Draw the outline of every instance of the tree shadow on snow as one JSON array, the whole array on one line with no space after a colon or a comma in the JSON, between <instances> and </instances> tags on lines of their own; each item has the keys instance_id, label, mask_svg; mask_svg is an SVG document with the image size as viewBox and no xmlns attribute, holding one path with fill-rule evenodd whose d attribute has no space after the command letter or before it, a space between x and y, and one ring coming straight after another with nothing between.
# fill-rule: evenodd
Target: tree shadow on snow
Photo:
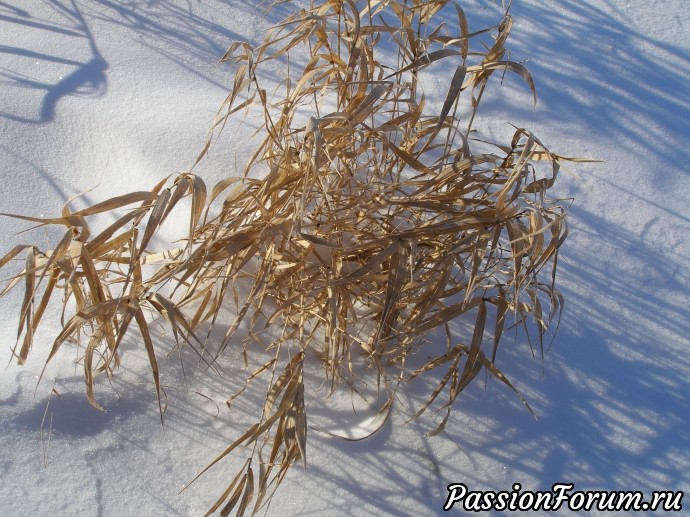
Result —
<instances>
[{"instance_id":1,"label":"tree shadow on snow","mask_svg":"<svg viewBox=\"0 0 690 517\"><path fill-rule=\"evenodd\" d=\"M45 91L41 103L41 107L37 118L33 119L6 113L0 113L2 117L21 122L43 124L51 122L55 119L57 105L61 99L70 96L99 96L104 94L107 87L106 72L108 65L99 52L95 39L81 11L74 0L69 4L51 0L48 4L64 18L68 24L74 25L74 29L64 29L57 25L51 25L33 21L30 13L20 9L10 10L19 18L3 16L3 21L23 25L35 30L60 33L64 37L73 37L86 38L91 56L88 61L82 62L21 48L0 45L0 53L36 60L40 62L66 65L73 70L53 83L34 80L27 77L18 71L1 71L0 77L4 77L11 86ZM0 7L11 8L6 3Z\"/></svg>"}]
</instances>

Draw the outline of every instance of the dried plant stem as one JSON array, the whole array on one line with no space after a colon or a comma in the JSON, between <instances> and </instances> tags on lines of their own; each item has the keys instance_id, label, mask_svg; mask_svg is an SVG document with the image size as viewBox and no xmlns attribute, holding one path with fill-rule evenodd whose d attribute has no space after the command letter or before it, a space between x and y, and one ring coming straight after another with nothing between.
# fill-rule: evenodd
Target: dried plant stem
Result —
<instances>
[{"instance_id":1,"label":"dried plant stem","mask_svg":"<svg viewBox=\"0 0 690 517\"><path fill-rule=\"evenodd\" d=\"M507 321L531 327L542 354L547 331L559 317L563 301L555 286L557 254L567 235L566 208L547 199L564 158L549 151L528 129L517 128L510 142L490 144L471 137L480 102L494 72L516 72L534 93L532 78L523 65L503 59L512 21L506 12L490 46L475 45L489 30L470 33L463 9L454 3L458 26L434 22L438 13L448 7L448 0L331 0L312 3L272 29L259 47L235 43L222 59L236 70L231 90L218 114L201 160L220 129L247 110L258 109L264 118L258 134L263 137L241 175L222 180L209 191L200 177L189 172L165 179L148 192L133 192L72 213L67 204L58 218L12 216L36 223L64 226L67 232L53 250L44 252L31 245L16 247L0 260L3 268L25 253L24 267L3 292L22 283L25 291L14 355L20 364L26 360L47 305L57 291L76 308L54 340L47 362L65 345L86 338L83 362L88 401L100 410L94 390L97 373L112 375L120 361L119 349L125 335L135 326L146 351L160 407L159 365L146 313L160 314L170 327L178 350L187 346L211 367L240 334L245 357L272 350L274 357L248 376L245 386L268 373L265 403L258 421L224 450L202 472L243 446L250 446L248 459L208 513L256 512L265 505L294 462L306 464L305 357L318 356L331 392L342 385L357 391L359 380L353 365L360 356L376 373L384 399L370 430L374 432L386 419L402 381L436 370L441 378L416 416L439 400L446 415L430 436L443 431L457 396L484 369L518 394L494 362ZM152 239L178 202L191 196L189 234L181 245L156 253L149 249ZM440 68L443 62L454 72L440 112L430 112L422 88L424 74ZM446 350L417 369L408 370L408 359L420 350L421 338L437 329L449 336ZM235 317L218 346L197 336L201 327L215 325L222 307L235 303ZM272 98L262 86L261 73L265 64L285 57L288 76ZM88 220L128 209L106 230L92 236ZM467 334L453 327L458 318L471 323Z\"/></svg>"}]
</instances>

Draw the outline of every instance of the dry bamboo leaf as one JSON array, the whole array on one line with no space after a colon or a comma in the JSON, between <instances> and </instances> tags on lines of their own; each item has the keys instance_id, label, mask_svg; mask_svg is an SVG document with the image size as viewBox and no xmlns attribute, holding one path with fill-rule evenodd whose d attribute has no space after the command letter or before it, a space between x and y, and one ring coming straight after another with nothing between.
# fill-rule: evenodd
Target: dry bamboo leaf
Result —
<instances>
[{"instance_id":1,"label":"dry bamboo leaf","mask_svg":"<svg viewBox=\"0 0 690 517\"><path fill-rule=\"evenodd\" d=\"M95 369L93 365L93 358L96 348L100 343L104 330L104 326L101 322L96 329L86 348L84 355L84 369L87 399L92 406L100 411L106 411L96 400L94 394L94 388L95 384L93 376Z\"/></svg>"},{"instance_id":2,"label":"dry bamboo leaf","mask_svg":"<svg viewBox=\"0 0 690 517\"><path fill-rule=\"evenodd\" d=\"M4 267L8 263L15 257L24 250L33 247L30 245L17 245L5 255L0 260L0 268Z\"/></svg>"},{"instance_id":3,"label":"dry bamboo leaf","mask_svg":"<svg viewBox=\"0 0 690 517\"><path fill-rule=\"evenodd\" d=\"M220 513L221 517L227 517L236 505L240 498L242 494L246 484L248 475L244 474L236 488L230 497L227 504L222 508Z\"/></svg>"},{"instance_id":4,"label":"dry bamboo leaf","mask_svg":"<svg viewBox=\"0 0 690 517\"><path fill-rule=\"evenodd\" d=\"M0 212L1 215L26 221L39 223L43 225L50 224L63 225L69 227L82 227L86 226L85 219L81 216L73 214L67 217L53 218L41 218Z\"/></svg>"},{"instance_id":5,"label":"dry bamboo leaf","mask_svg":"<svg viewBox=\"0 0 690 517\"><path fill-rule=\"evenodd\" d=\"M252 380L263 373L271 368L275 365L277 360L274 358L265 363L258 369L251 374L246 380L243 387L236 393L227 399L226 404L229 408L233 401L244 392L249 385Z\"/></svg>"},{"instance_id":6,"label":"dry bamboo leaf","mask_svg":"<svg viewBox=\"0 0 690 517\"><path fill-rule=\"evenodd\" d=\"M109 212L127 205L143 201L150 201L156 198L155 193L144 191L139 192L135 192L120 196L117 196L82 210L73 213L69 218L65 216L65 219L70 219L73 217L81 216L85 217L104 212Z\"/></svg>"},{"instance_id":7,"label":"dry bamboo leaf","mask_svg":"<svg viewBox=\"0 0 690 517\"><path fill-rule=\"evenodd\" d=\"M247 459L233 480L217 501L209 510L205 515L205 517L208 517L217 511L223 503L229 497L233 494L236 487L241 478L245 475L245 469L248 467L250 459Z\"/></svg>"},{"instance_id":8,"label":"dry bamboo leaf","mask_svg":"<svg viewBox=\"0 0 690 517\"><path fill-rule=\"evenodd\" d=\"M478 362L485 326L487 315L486 302L482 300L479 306L470 347L462 373L459 382L460 386L465 386L470 379L476 374L475 369Z\"/></svg>"},{"instance_id":9,"label":"dry bamboo leaf","mask_svg":"<svg viewBox=\"0 0 690 517\"><path fill-rule=\"evenodd\" d=\"M139 249L139 254L145 250L158 227L162 222L164 216L171 196L171 192L169 189L165 189L157 197L144 232Z\"/></svg>"},{"instance_id":10,"label":"dry bamboo leaf","mask_svg":"<svg viewBox=\"0 0 690 517\"><path fill-rule=\"evenodd\" d=\"M450 84L448 92L440 113L438 122L434 132L434 135L438 133L442 127L445 120L449 113L452 106L456 101L461 91L467 69L464 65L459 65L456 70ZM428 140L431 141L432 137Z\"/></svg>"},{"instance_id":11,"label":"dry bamboo leaf","mask_svg":"<svg viewBox=\"0 0 690 517\"><path fill-rule=\"evenodd\" d=\"M25 361L32 346L33 342L33 337L39 325L46 308L51 298L54 289L57 283L59 272L56 268L52 272L47 285L40 302L33 315L31 327L25 334L25 339L20 354L21 361Z\"/></svg>"},{"instance_id":12,"label":"dry bamboo leaf","mask_svg":"<svg viewBox=\"0 0 690 517\"><path fill-rule=\"evenodd\" d=\"M446 362L451 359L453 362L446 372L441 380L422 406L412 418L419 418L431 405L438 397L451 379L458 374L458 366L461 356L462 349L459 347L455 347L452 351L440 358L427 364L425 368L414 373L415 376L421 374L423 371L433 369Z\"/></svg>"},{"instance_id":13,"label":"dry bamboo leaf","mask_svg":"<svg viewBox=\"0 0 690 517\"><path fill-rule=\"evenodd\" d=\"M488 62L476 67L468 67L467 72L474 75L468 80L476 83L478 77L486 77L486 73L496 70L508 70L516 73L522 77L528 85L533 94L534 105L536 106L537 100L536 88L531 75L526 67L519 63L511 61L497 61L493 62ZM466 88L469 84L464 84Z\"/></svg>"},{"instance_id":14,"label":"dry bamboo leaf","mask_svg":"<svg viewBox=\"0 0 690 517\"><path fill-rule=\"evenodd\" d=\"M261 428L261 425L257 423L252 426L244 433L222 452L193 478L187 486L191 485L195 481L217 463L239 446L246 441L252 441L256 439L258 432Z\"/></svg>"},{"instance_id":15,"label":"dry bamboo leaf","mask_svg":"<svg viewBox=\"0 0 690 517\"><path fill-rule=\"evenodd\" d=\"M107 228L97 236L86 244L89 250L93 256L98 256L114 249L119 249L125 241L132 236L128 233L124 233L114 237L112 236L124 226L135 219L142 216L146 209L139 209L131 212L121 218Z\"/></svg>"},{"instance_id":16,"label":"dry bamboo leaf","mask_svg":"<svg viewBox=\"0 0 690 517\"><path fill-rule=\"evenodd\" d=\"M482 361L483 365L488 371L502 382L516 394L534 418L537 419L536 415L530 406L527 401L500 370L480 352L479 356Z\"/></svg>"},{"instance_id":17,"label":"dry bamboo leaf","mask_svg":"<svg viewBox=\"0 0 690 517\"><path fill-rule=\"evenodd\" d=\"M25 327L27 332L31 332L32 327L33 305L35 286L35 275L33 271L35 264L37 248L32 247L26 258L25 269L27 273L25 277L24 297L22 302L18 327L17 340L21 336L22 328ZM18 357L19 364L24 364L27 358L15 355L18 341L13 350L13 356Z\"/></svg>"},{"instance_id":18,"label":"dry bamboo leaf","mask_svg":"<svg viewBox=\"0 0 690 517\"><path fill-rule=\"evenodd\" d=\"M341 279L337 280L335 284L350 284L374 272L398 250L400 246L400 240L394 240L359 268Z\"/></svg>"},{"instance_id":19,"label":"dry bamboo leaf","mask_svg":"<svg viewBox=\"0 0 690 517\"><path fill-rule=\"evenodd\" d=\"M459 43L462 51L462 55L464 59L467 59L469 50L469 27L467 19L463 10L459 4L453 1L454 8L455 7L458 20L458 24L461 32Z\"/></svg>"},{"instance_id":20,"label":"dry bamboo leaf","mask_svg":"<svg viewBox=\"0 0 690 517\"><path fill-rule=\"evenodd\" d=\"M379 326L375 335L373 347L376 349L376 342L383 337L387 337L392 327L393 309L395 303L403 290L403 286L406 280L406 261L405 246L404 248L398 240L398 246L394 251L390 259L385 299L381 310Z\"/></svg>"},{"instance_id":21,"label":"dry bamboo leaf","mask_svg":"<svg viewBox=\"0 0 690 517\"><path fill-rule=\"evenodd\" d=\"M144 315L140 308L135 313L134 317L139 329L147 353L153 376L161 421L163 424L163 409L161 404L160 391L161 393L158 366L156 358L153 343L148 328L148 324Z\"/></svg>"},{"instance_id":22,"label":"dry bamboo leaf","mask_svg":"<svg viewBox=\"0 0 690 517\"><path fill-rule=\"evenodd\" d=\"M376 106L375 102L386 95L390 90L393 85L390 83L376 84L364 99L360 103L356 104L354 110L347 118L349 124L354 127L362 122L372 114L376 110Z\"/></svg>"},{"instance_id":23,"label":"dry bamboo leaf","mask_svg":"<svg viewBox=\"0 0 690 517\"><path fill-rule=\"evenodd\" d=\"M253 498L254 494L254 478L253 471L250 466L247 470L247 479L241 501L237 512L237 516L239 517L243 516L247 507L251 502ZM229 512L225 513L225 509L223 514L228 515Z\"/></svg>"},{"instance_id":24,"label":"dry bamboo leaf","mask_svg":"<svg viewBox=\"0 0 690 517\"><path fill-rule=\"evenodd\" d=\"M503 332L505 326L506 318L508 311L509 305L506 299L506 293L502 286L499 290L498 296L491 300L496 306L494 337L491 359L489 360L493 363L495 363L498 348Z\"/></svg>"},{"instance_id":25,"label":"dry bamboo leaf","mask_svg":"<svg viewBox=\"0 0 690 517\"><path fill-rule=\"evenodd\" d=\"M303 381L300 381L295 400L296 422L296 426L295 430L297 443L304 468L306 469L307 461L306 449L307 441L307 421L304 400L304 385Z\"/></svg>"},{"instance_id":26,"label":"dry bamboo leaf","mask_svg":"<svg viewBox=\"0 0 690 517\"><path fill-rule=\"evenodd\" d=\"M278 378L272 385L270 389L267 393L264 405L264 414L271 414L275 401L280 394L290 385L297 381L295 380L299 373L298 366L303 360L302 354L296 354Z\"/></svg>"},{"instance_id":27,"label":"dry bamboo leaf","mask_svg":"<svg viewBox=\"0 0 690 517\"><path fill-rule=\"evenodd\" d=\"M422 333L432 329L437 328L480 305L483 301L481 297L476 297L468 301L457 303L435 312L432 316L422 321L415 330L416 333Z\"/></svg>"}]
</instances>

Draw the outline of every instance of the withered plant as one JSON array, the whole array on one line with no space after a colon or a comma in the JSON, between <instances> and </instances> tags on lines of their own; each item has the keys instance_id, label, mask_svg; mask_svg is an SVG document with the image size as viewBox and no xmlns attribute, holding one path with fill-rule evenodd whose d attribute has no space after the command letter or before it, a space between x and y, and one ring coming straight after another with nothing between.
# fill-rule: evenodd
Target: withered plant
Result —
<instances>
[{"instance_id":1,"label":"withered plant","mask_svg":"<svg viewBox=\"0 0 690 517\"><path fill-rule=\"evenodd\" d=\"M385 420L404 381L434 370L440 379L416 417L435 403L446 413L431 436L444 430L453 402L482 369L518 393L495 364L497 349L507 326L524 326L542 353L548 328L559 316L563 300L554 286L558 251L566 237L565 208L547 197L564 159L548 150L528 129L516 128L511 140L494 144L474 131L482 96L490 83L514 77L525 82L537 102L533 81L525 66L507 59L505 44L512 27L508 12L496 27L471 33L462 7L447 0L314 0L271 29L262 45L234 44L221 60L236 70L231 91L218 114L200 161L223 126L252 112L260 114L257 148L241 174L223 179L208 192L202 178L190 172L166 178L149 191L129 193L75 212L67 204L58 218L11 215L34 223L66 227L64 237L48 252L31 245L17 246L0 260L1 268L26 251L25 265L4 290L24 284L15 357L22 365L34 344L34 335L51 299L62 290L63 324L47 356L48 363L63 346L76 346L83 364L88 401L99 409L93 386L101 374L112 377L120 362L119 349L125 335L135 326L147 353L160 406L159 365L147 313L160 314L170 327L178 348L189 347L210 367L229 348L240 346L246 356L272 355L261 368L247 375L247 381L268 383L260 419L209 463L207 470L243 445L249 457L208 513L257 511L265 506L293 463L306 461L307 421L303 370L308 356L320 359L329 389L357 390L359 379L352 364L363 359L376 376L382 397L379 424ZM184 198L191 198L188 236L164 252L150 252L150 243L173 208ZM410 368L408 359L425 348L424 336L435 330L446 336L446 349L420 367ZM437 104L425 99L424 79L447 71L451 82ZM234 318L220 343L207 339L223 308L233 307ZM286 75L271 92L262 87L264 65L278 62ZM117 221L95 235L90 232L89 220L116 213ZM461 317L471 331L459 331L450 323Z\"/></svg>"}]
</instances>

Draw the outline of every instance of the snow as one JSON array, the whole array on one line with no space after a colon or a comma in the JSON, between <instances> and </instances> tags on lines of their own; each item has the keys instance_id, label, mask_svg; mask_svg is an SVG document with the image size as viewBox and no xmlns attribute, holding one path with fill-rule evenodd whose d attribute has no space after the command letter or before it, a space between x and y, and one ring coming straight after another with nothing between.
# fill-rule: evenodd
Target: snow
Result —
<instances>
[{"instance_id":1,"label":"snow","mask_svg":"<svg viewBox=\"0 0 690 517\"><path fill-rule=\"evenodd\" d=\"M517 399L495 382L473 384L460 398L444 436L424 438L434 419L405 423L424 396L420 390L403 391L398 409L379 432L365 441L350 442L309 432L307 471L294 467L272 503L268 515L441 515L449 483L464 483L472 490L509 490L516 481L526 490L549 490L554 483L573 482L577 490L641 490L648 498L653 490L687 490L690 485L690 206L689 139L690 129L690 18L685 1L515 0L511 59L526 60L537 85L539 105L533 108L529 90L511 80L488 101L481 119L527 126L559 155L595 157L605 162L566 167L557 193L574 199L570 213L570 236L560 255L560 286L567 304L557 338L542 363L531 358L527 343L507 340L497 362L527 398L539 418L535 422ZM254 2L200 0L135 2L117 1L0 1L0 211L33 215L56 215L67 198L87 190L83 204L153 185L168 174L189 169L202 146L214 115L227 93L231 77L216 62L234 38L259 42L264 29L287 13L288 5L264 16ZM231 481L233 466L215 468L180 494L180 490L250 422L262 393L249 391L248 400L229 411L223 401L241 386L242 370L229 363L227 378L195 375L185 382L172 359L163 373L168 407L162 427L144 358L132 353L111 386L101 382L96 395L108 411L100 414L85 401L81 369L67 352L53 362L36 385L49 347L50 328L42 331L27 366L9 365L21 292L0 299L0 513L4 515L202 515ZM246 132L234 128L198 170L209 186L228 173L248 153ZM2 218L0 255L28 237L23 222ZM475 27L497 19L497 7L474 1L462 3ZM307 410L314 421L353 417L342 407L323 408L315 399ZM47 249L55 234L38 229L29 235Z\"/></svg>"}]
</instances>

